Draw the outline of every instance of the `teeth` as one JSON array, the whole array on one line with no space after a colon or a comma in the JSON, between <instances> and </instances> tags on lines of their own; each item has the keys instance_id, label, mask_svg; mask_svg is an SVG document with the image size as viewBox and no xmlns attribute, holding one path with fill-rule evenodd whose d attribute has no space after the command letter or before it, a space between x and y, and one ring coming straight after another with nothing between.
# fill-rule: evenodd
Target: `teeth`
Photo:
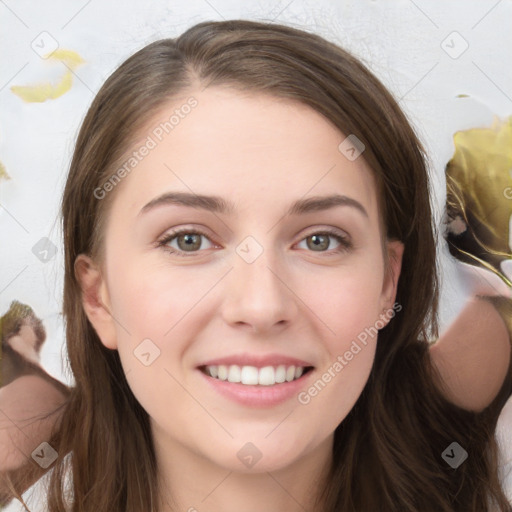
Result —
<instances>
[{"instance_id":1,"label":"teeth","mask_svg":"<svg viewBox=\"0 0 512 512\"><path fill-rule=\"evenodd\" d=\"M248 366L244 366L241 370L241 383L247 385L257 385L259 380L258 375L258 370L256 367Z\"/></svg>"},{"instance_id":2,"label":"teeth","mask_svg":"<svg viewBox=\"0 0 512 512\"><path fill-rule=\"evenodd\" d=\"M228 374L228 370L227 366L223 365L219 365L221 366L218 366L218 377L216 377L220 380L227 380Z\"/></svg>"},{"instance_id":3,"label":"teeth","mask_svg":"<svg viewBox=\"0 0 512 512\"><path fill-rule=\"evenodd\" d=\"M206 373L212 377L224 381L235 383L241 383L245 385L254 385L269 386L286 382L290 382L301 377L304 372L304 367L301 367L280 365L276 367L270 366L259 368L253 366L223 365L206 366Z\"/></svg>"},{"instance_id":4,"label":"teeth","mask_svg":"<svg viewBox=\"0 0 512 512\"><path fill-rule=\"evenodd\" d=\"M266 366L268 367L264 367L259 370L259 378L258 382L260 385L264 385L266 386L275 384L275 371L273 367L271 366Z\"/></svg>"},{"instance_id":5,"label":"teeth","mask_svg":"<svg viewBox=\"0 0 512 512\"><path fill-rule=\"evenodd\" d=\"M286 378L286 367L283 365L279 365L281 366L278 366L275 372L275 382L277 383L281 383L285 382Z\"/></svg>"},{"instance_id":6,"label":"teeth","mask_svg":"<svg viewBox=\"0 0 512 512\"><path fill-rule=\"evenodd\" d=\"M240 367L236 365L233 365L229 367L229 369L227 379L229 382L236 383L241 382L241 371Z\"/></svg>"}]
</instances>

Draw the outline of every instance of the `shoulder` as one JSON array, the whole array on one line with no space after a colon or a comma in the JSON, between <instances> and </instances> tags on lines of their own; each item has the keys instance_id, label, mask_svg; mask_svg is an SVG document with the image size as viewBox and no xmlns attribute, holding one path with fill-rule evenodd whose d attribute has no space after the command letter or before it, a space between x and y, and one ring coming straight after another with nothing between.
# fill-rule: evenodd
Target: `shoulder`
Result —
<instances>
[{"instance_id":1,"label":"shoulder","mask_svg":"<svg viewBox=\"0 0 512 512\"><path fill-rule=\"evenodd\" d=\"M27 462L31 456L32 451L49 438L56 421L59 417L58 409L66 400L65 394L48 380L38 375L24 375L14 380L9 384L0 389L0 471L14 469Z\"/></svg>"},{"instance_id":2,"label":"shoulder","mask_svg":"<svg viewBox=\"0 0 512 512\"><path fill-rule=\"evenodd\" d=\"M499 311L491 301L476 296L468 301L459 315L442 335L430 348L430 354L435 365L440 372L448 399L460 407L475 411L481 411L495 399L503 385L509 371L511 352L511 346L509 330Z\"/></svg>"},{"instance_id":3,"label":"shoulder","mask_svg":"<svg viewBox=\"0 0 512 512\"><path fill-rule=\"evenodd\" d=\"M48 407L57 405L63 401L64 395L60 386L56 386L52 381L37 374L30 374L18 377L10 383L0 389L0 402L3 407L9 407L9 410L14 413L16 418L23 419L22 416L34 416L48 411Z\"/></svg>"}]
</instances>

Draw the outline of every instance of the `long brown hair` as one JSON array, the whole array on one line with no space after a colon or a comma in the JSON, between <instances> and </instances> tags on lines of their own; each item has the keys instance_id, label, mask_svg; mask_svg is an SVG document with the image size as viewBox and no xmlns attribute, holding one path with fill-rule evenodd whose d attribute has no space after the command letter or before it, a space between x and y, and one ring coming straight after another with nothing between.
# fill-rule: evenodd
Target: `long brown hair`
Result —
<instances>
[{"instance_id":1,"label":"long brown hair","mask_svg":"<svg viewBox=\"0 0 512 512\"><path fill-rule=\"evenodd\" d=\"M480 414L456 407L443 398L441 380L430 361L428 341L437 336L438 286L436 262L436 235L431 208L427 157L420 141L392 95L360 61L346 51L316 35L282 25L236 20L199 23L177 38L153 42L129 58L108 78L92 103L79 133L64 193L62 207L65 254L64 308L69 359L75 382L60 428L52 440L60 455L52 471L48 497L49 512L87 512L109 510L128 512L157 511L158 489L157 469L148 416L132 394L116 351L107 350L99 340L82 307L80 287L74 272L75 258L81 253L101 258L103 223L116 190L100 201L93 192L107 181L145 124L165 102L194 87L221 85L297 100L323 114L345 135L353 134L365 144L364 158L372 169L378 185L382 221L387 238L401 240L405 246L396 300L403 308L379 334L374 365L366 387L352 410L335 431L332 471L325 489L318 489L326 512L396 511L487 512L492 502L501 511L512 511L500 486L494 432L499 411L512 390L510 375L496 400ZM441 455L455 441L469 453L467 460L454 470ZM68 463L73 480L70 490L64 484ZM66 505L67 494L74 496L72 508Z\"/></svg>"}]
</instances>

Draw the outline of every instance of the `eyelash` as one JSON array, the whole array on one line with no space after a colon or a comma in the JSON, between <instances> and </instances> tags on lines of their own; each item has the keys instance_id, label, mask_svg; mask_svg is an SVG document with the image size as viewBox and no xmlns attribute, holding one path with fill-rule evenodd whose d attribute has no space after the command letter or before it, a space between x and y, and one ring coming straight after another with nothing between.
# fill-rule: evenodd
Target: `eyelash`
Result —
<instances>
[{"instance_id":1,"label":"eyelash","mask_svg":"<svg viewBox=\"0 0 512 512\"><path fill-rule=\"evenodd\" d=\"M199 251L191 252L188 254L184 251L177 250L169 247L167 244L177 237L182 234L186 234L201 235L211 241L208 235L199 229L182 228L171 232L157 242L157 246L174 255L181 257L195 257ZM336 230L327 228L321 231L312 232L304 237L300 242L314 235L328 235L336 239L341 244L337 249L331 250L336 254L348 252L352 248L352 244L347 237L341 235ZM329 251L318 251L321 253L325 253L331 255Z\"/></svg>"}]
</instances>

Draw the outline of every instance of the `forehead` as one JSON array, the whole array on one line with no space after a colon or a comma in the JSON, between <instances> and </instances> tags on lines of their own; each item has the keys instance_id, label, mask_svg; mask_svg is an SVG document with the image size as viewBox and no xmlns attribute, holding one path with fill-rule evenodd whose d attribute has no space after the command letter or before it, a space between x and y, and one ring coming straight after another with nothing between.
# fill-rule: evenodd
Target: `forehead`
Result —
<instances>
[{"instance_id":1,"label":"forehead","mask_svg":"<svg viewBox=\"0 0 512 512\"><path fill-rule=\"evenodd\" d=\"M300 197L337 193L349 196L363 203L371 217L378 217L375 179L362 156L354 160L348 159L339 147L347 137L323 116L311 108L298 102L263 94L248 93L223 87L212 87L201 91L190 92L172 100L159 109L140 132L137 141L126 154L124 162L132 161L133 166L125 166L128 170L115 200L137 211L153 198L169 190L221 196L231 200L239 208L273 208L280 204L289 204Z\"/></svg>"}]
</instances>

